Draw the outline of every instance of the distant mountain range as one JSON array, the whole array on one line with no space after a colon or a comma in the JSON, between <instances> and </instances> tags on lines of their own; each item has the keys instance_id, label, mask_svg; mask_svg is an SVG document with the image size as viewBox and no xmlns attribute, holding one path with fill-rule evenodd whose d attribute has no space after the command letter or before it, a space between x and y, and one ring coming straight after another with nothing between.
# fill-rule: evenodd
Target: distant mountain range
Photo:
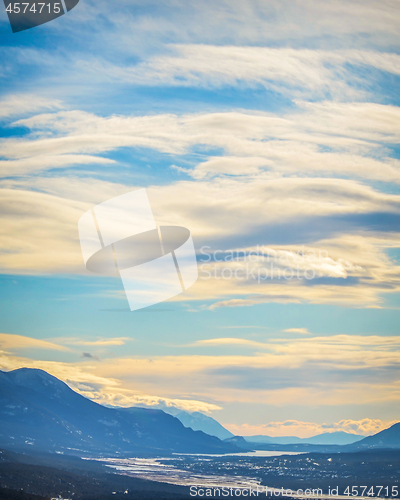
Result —
<instances>
[{"instance_id":1,"label":"distant mountain range","mask_svg":"<svg viewBox=\"0 0 400 500\"><path fill-rule=\"evenodd\" d=\"M26 449L38 449L73 454L97 454L107 455L141 453L163 454L172 452L193 453L223 453L239 451L233 444L223 442L217 438L185 427L178 419L159 410L138 408L124 410L104 407L74 392L63 382L41 370L23 368L9 372L0 372L0 447L17 450Z\"/></svg>"},{"instance_id":2,"label":"distant mountain range","mask_svg":"<svg viewBox=\"0 0 400 500\"><path fill-rule=\"evenodd\" d=\"M300 439L296 442L290 442L293 438L288 436L288 442L276 443L278 442L271 442L267 436L257 436L247 437L235 436L224 441L246 450L286 451L305 452L330 452L350 453L363 450L384 449L400 449L400 423L397 423L389 428L369 437L362 438L355 442L347 444L335 444L335 435L330 443L326 434L319 435L312 438ZM350 438L342 435L337 439L342 441ZM249 441L255 437L260 441Z\"/></svg>"},{"instance_id":3,"label":"distant mountain range","mask_svg":"<svg viewBox=\"0 0 400 500\"><path fill-rule=\"evenodd\" d=\"M351 444L361 440L365 437L363 436L340 431L329 433L322 433L309 438L300 438L295 436L273 437L265 435L244 436L245 441L251 444L276 444L280 445L306 443L320 445L342 445ZM189 413L174 407L167 407L159 405L154 407L162 409L163 411L172 415L179 419L185 427L189 427L195 430L200 430L210 435L215 436L222 440L232 440L233 443L235 435L226 429L216 420L199 412Z\"/></svg>"},{"instance_id":4,"label":"distant mountain range","mask_svg":"<svg viewBox=\"0 0 400 500\"><path fill-rule=\"evenodd\" d=\"M364 439L364 436L348 433L341 431L320 434L307 438L299 438L294 436L274 437L261 435L249 436L244 437L245 440L250 443L262 443L285 444L290 444L305 443L321 445L344 445L351 444Z\"/></svg>"}]
</instances>

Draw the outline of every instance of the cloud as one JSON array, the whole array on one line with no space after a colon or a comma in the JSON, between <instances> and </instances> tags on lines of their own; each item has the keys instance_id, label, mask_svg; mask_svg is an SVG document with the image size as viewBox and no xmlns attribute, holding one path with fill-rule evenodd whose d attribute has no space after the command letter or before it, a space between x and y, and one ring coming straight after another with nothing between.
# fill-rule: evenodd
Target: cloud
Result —
<instances>
[{"instance_id":1,"label":"cloud","mask_svg":"<svg viewBox=\"0 0 400 500\"><path fill-rule=\"evenodd\" d=\"M352 405L358 407L380 404L385 405L400 399L400 381L397 368L400 361L400 337L335 335L330 337L322 337L258 340L223 338L200 341L191 346L194 352L181 355L126 358L104 360L96 368L96 372L107 378L112 377L123 381L125 387L151 394L155 387L162 397L172 398L179 394L191 399L214 401L221 406L232 402L251 403L258 401L275 406L313 406ZM238 351L231 354L225 353L228 345ZM195 353L201 347L202 355Z\"/></svg>"},{"instance_id":2,"label":"cloud","mask_svg":"<svg viewBox=\"0 0 400 500\"><path fill-rule=\"evenodd\" d=\"M298 367L309 364L316 366L334 368L347 370L356 369L387 367L395 366L400 361L400 337L396 336L358 335L342 335L337 335L321 337L315 336L307 338L274 338L263 341L254 341L249 339L224 337L197 341L193 346L219 346L232 345L253 347L258 353L248 365L249 369L259 368ZM239 357L232 357L232 368L237 361L239 366L246 366ZM298 331L299 329L288 329L289 332ZM225 362L229 363L229 355L223 361ZM305 329L300 329L303 334Z\"/></svg>"},{"instance_id":3,"label":"cloud","mask_svg":"<svg viewBox=\"0 0 400 500\"><path fill-rule=\"evenodd\" d=\"M4 353L15 355L26 355L31 358L40 359L45 351L54 351L54 356L57 351L64 354L63 359L76 359L78 355L85 358L99 359L97 355L87 352L80 352L82 346L91 348L96 352L110 356L111 352L104 349L124 345L133 339L124 337L106 338L91 341L74 338L65 338L63 337L46 340L37 339L26 336L12 334L0 333L0 350Z\"/></svg>"},{"instance_id":4,"label":"cloud","mask_svg":"<svg viewBox=\"0 0 400 500\"><path fill-rule=\"evenodd\" d=\"M357 67L367 67L393 74L399 75L399 66L400 56L394 53L354 50L323 50L295 48L242 46L230 45L209 45L201 44L189 45L175 44L169 46L169 54L155 55L134 66L120 66L104 63L100 70L114 80L149 86L169 85L199 87L218 87L243 85L262 86L275 92L287 94L291 98L298 96L311 96L315 99L326 96L340 98L356 98L365 97L372 83L357 76ZM98 72L99 68L97 63L94 69Z\"/></svg>"},{"instance_id":5,"label":"cloud","mask_svg":"<svg viewBox=\"0 0 400 500\"><path fill-rule=\"evenodd\" d=\"M0 349L9 352L21 351L22 350L26 352L30 350L37 349L42 350L65 351L70 350L66 347L50 341L42 340L24 336L20 335L12 334L0 333Z\"/></svg>"},{"instance_id":6,"label":"cloud","mask_svg":"<svg viewBox=\"0 0 400 500\"><path fill-rule=\"evenodd\" d=\"M311 334L308 330L307 328L289 328L282 331L289 333L297 333L309 335Z\"/></svg>"},{"instance_id":7,"label":"cloud","mask_svg":"<svg viewBox=\"0 0 400 500\"><path fill-rule=\"evenodd\" d=\"M317 39L320 44L349 45L350 40L353 44L394 44L398 39L397 25L399 18L397 6L391 2L375 0L348 3L344 0L330 0L321 4L315 0L305 3L298 0L272 0L268 2L262 2L258 0L223 0L216 4L210 0L206 0L201 3L178 4L172 0L166 0L161 4L165 7L159 10L143 2L121 4L121 9L117 14L106 1L96 2L97 10L90 8L90 3L80 18L82 24L106 14L111 28L103 31L104 39L98 34L98 42L104 47L111 43L113 47L129 52L134 51L129 42L136 42L140 49L167 41L188 40L193 42L224 43L275 43L282 40L288 44L298 46ZM111 35L118 29L121 36L117 41Z\"/></svg>"},{"instance_id":8,"label":"cloud","mask_svg":"<svg viewBox=\"0 0 400 500\"><path fill-rule=\"evenodd\" d=\"M361 420L342 420L338 422L333 424L333 430L342 430L346 432L352 433L352 432L366 436L375 434L389 427L397 422L397 420L393 421L386 421L384 422L379 419L373 419L365 418Z\"/></svg>"},{"instance_id":9,"label":"cloud","mask_svg":"<svg viewBox=\"0 0 400 500\"><path fill-rule=\"evenodd\" d=\"M199 164L194 170L184 169L177 167L173 167L177 170L188 174L197 179L211 178L212 177L224 174L231 175L238 175L245 176L258 174L262 167L268 167L268 162L265 158L249 157L240 157L224 156L222 157L216 157Z\"/></svg>"},{"instance_id":10,"label":"cloud","mask_svg":"<svg viewBox=\"0 0 400 500\"><path fill-rule=\"evenodd\" d=\"M273 179L259 177L243 182L237 179L222 179L217 183L197 180L195 191L192 181L183 181L170 185L147 188L157 222L161 225L183 225L191 229L199 257L200 280L185 295L185 300L212 301L211 308L257 304L273 300L278 302L309 301L316 303L339 303L376 306L382 303L381 293L396 292L399 287L399 268L384 251L398 246L396 218L400 208L399 196L382 193L354 181L310 178L306 179L289 178ZM82 260L77 231L78 218L94 204L136 188L98 180L58 178L33 181L34 191L28 189L30 181L9 179L1 184L3 221L0 236L3 252L0 256L0 266L4 272L25 273L87 273ZM237 250L251 252L257 251L256 242L268 261L249 262L250 269L263 271L262 279L243 277L243 262L204 262L202 252ZM283 272L315 273L315 280L279 279L278 267ZM273 265L275 279L265 279L264 267ZM220 274L224 268L229 279L221 279ZM237 268L239 280L232 274Z\"/></svg>"},{"instance_id":11,"label":"cloud","mask_svg":"<svg viewBox=\"0 0 400 500\"><path fill-rule=\"evenodd\" d=\"M50 170L58 168L63 168L81 165L99 165L103 164L110 165L115 163L114 161L109 159L90 155L79 155L67 154L65 155L41 155L15 160L0 160L0 177L8 177L11 172L13 176L25 174L29 174L31 172L38 172L42 170Z\"/></svg>"},{"instance_id":12,"label":"cloud","mask_svg":"<svg viewBox=\"0 0 400 500\"><path fill-rule=\"evenodd\" d=\"M45 110L54 110L61 109L63 106L60 100L46 98L40 95L30 94L25 93L23 94L10 94L0 99L0 119L4 119L13 116L21 116Z\"/></svg>"},{"instance_id":13,"label":"cloud","mask_svg":"<svg viewBox=\"0 0 400 500\"><path fill-rule=\"evenodd\" d=\"M214 339L200 340L195 342L193 345L197 345L200 346L204 345L213 346L228 346L261 347L265 347L265 344L258 342L246 339L232 338L216 338Z\"/></svg>"},{"instance_id":14,"label":"cloud","mask_svg":"<svg viewBox=\"0 0 400 500\"><path fill-rule=\"evenodd\" d=\"M107 392L94 392L86 391L81 387L81 394L100 404L110 406L129 407L133 406L144 407L155 407L156 409L169 408L176 408L188 412L195 412L210 413L221 409L221 407L215 404L197 400L173 398L166 398L142 394L134 394L133 391L125 391L122 393L111 394Z\"/></svg>"},{"instance_id":15,"label":"cloud","mask_svg":"<svg viewBox=\"0 0 400 500\"><path fill-rule=\"evenodd\" d=\"M57 342L63 344L74 346L91 346L96 347L115 346L119 346L124 345L128 342L133 340L132 338L124 337L118 337L120 338L100 339L92 341L73 338L57 338Z\"/></svg>"},{"instance_id":16,"label":"cloud","mask_svg":"<svg viewBox=\"0 0 400 500\"><path fill-rule=\"evenodd\" d=\"M4 217L0 235L1 245L3 252L0 266L3 272L22 272L27 274L70 269L79 270L81 258L77 230L77 222L80 216L91 205L43 193L22 189L1 189L2 195L0 205ZM61 261L65 264L60 266Z\"/></svg>"},{"instance_id":17,"label":"cloud","mask_svg":"<svg viewBox=\"0 0 400 500\"><path fill-rule=\"evenodd\" d=\"M283 115L267 113L243 112L209 113L179 116L171 114L135 117L125 116L100 117L83 111L67 111L38 115L18 121L13 125L31 128L36 134L19 139L11 138L0 143L0 153L10 161L10 171L15 162L19 169L33 169L35 165L40 165L40 158L46 159L40 169L49 168L52 160L57 168L57 162L94 163L93 154L101 154L123 147L148 147L169 155L181 155L189 152L192 147L201 144L211 148L221 148L225 154L220 157L211 157L187 172L198 180L228 174L250 177L266 170L275 174L320 175L337 175L399 183L399 161L390 157L386 145L400 143L400 137L397 126L400 116L399 107L369 103L337 103L333 102L311 103L298 102L295 110ZM97 162L106 163L111 161L98 156ZM3 172L6 173L7 162L2 162Z\"/></svg>"},{"instance_id":18,"label":"cloud","mask_svg":"<svg viewBox=\"0 0 400 500\"><path fill-rule=\"evenodd\" d=\"M273 51L290 53L291 47L300 48L301 55L292 62L291 74L304 67L301 60L310 48L318 48L321 53L331 54L344 47L360 48L363 53L370 49L376 51L375 60L388 47L395 47L399 40L397 27L399 20L397 5L388 1L346 2L342 0L331 0L322 4L316 1L304 2L291 0L262 2L258 0L230 1L224 0L216 4L208 0L195 4L182 4L167 0L157 7L138 1L121 3L118 13L105 1L87 3L79 9L72 19L65 18L63 31L54 26L61 47L69 46L67 51L50 48L35 50L26 47L18 51L8 46L0 56L3 62L0 74L25 74L35 82L37 88L47 88L50 80L62 95L72 95L76 99L76 87L85 96L101 83L108 82L113 73L112 66L132 65L132 60L142 60L141 70L152 70L158 78L168 71L168 65L180 70L191 70L192 79L200 78L204 71L219 73L215 58L220 62L222 77L234 79L241 70L229 67L234 59L237 68L244 65L253 78L263 79L267 70L275 69L273 62L279 63ZM174 58L164 47L173 44L185 48L193 53L193 58L200 68L198 74L180 54ZM312 64L305 65L304 75L317 76L314 81L319 82L325 73L315 70ZM258 60L251 54L269 49L272 55ZM209 67L204 68L207 59L200 49L204 45L211 53ZM226 62L220 55L225 48L231 49ZM101 26L101 29L84 32L84 26ZM39 61L41 70L38 75L35 70ZM248 53L247 58L240 55L245 49ZM17 73L15 66L24 69ZM135 82L141 75L136 74ZM26 82L22 77L21 86ZM324 69L329 75L329 67Z\"/></svg>"},{"instance_id":19,"label":"cloud","mask_svg":"<svg viewBox=\"0 0 400 500\"><path fill-rule=\"evenodd\" d=\"M93 356L91 353L87 352L83 352L81 357L84 358L92 359L96 360L100 360L99 359L97 356Z\"/></svg>"},{"instance_id":20,"label":"cloud","mask_svg":"<svg viewBox=\"0 0 400 500\"><path fill-rule=\"evenodd\" d=\"M79 170L72 176L70 170L58 176L53 170L75 164L97 164L108 169L118 168L119 161L103 157L115 155L120 148L148 148L170 158L183 158L185 165L184 180L147 188L156 220L160 224L190 227L197 249L206 244L212 249L224 251L234 248L252 252L256 245L262 245L265 253L276 255L272 279L208 279L208 272L238 273L241 262L201 264L201 278L185 296L185 300L210 302L210 308L249 306L270 301L342 304L369 307L381 307L384 293L398 292L400 284L400 267L388 258L387 250L397 247L400 213L400 197L389 190L383 192L366 184L365 180L400 182L400 163L392 154L391 147L399 142L399 107L374 103L300 102L284 114L242 111L184 114L157 114L140 116L98 115L78 110L66 110L36 114L14 121L13 126L26 127L32 132L19 138L5 138L0 144L0 170L6 178L1 181L3 223L0 233L1 243L0 268L3 272L24 273L85 273L77 233L77 220L91 206L140 186L96 179ZM383 68L397 62L388 55L374 54L372 59ZM310 260L300 254L303 244L308 251L322 252L326 257ZM185 156L200 146L204 149L195 164ZM302 279L279 279L279 274L302 272ZM266 273L261 261L254 265L256 272ZM315 275L310 281L304 278L306 272ZM31 175L18 178L17 172ZM362 57L353 51L353 58Z\"/></svg>"}]
</instances>

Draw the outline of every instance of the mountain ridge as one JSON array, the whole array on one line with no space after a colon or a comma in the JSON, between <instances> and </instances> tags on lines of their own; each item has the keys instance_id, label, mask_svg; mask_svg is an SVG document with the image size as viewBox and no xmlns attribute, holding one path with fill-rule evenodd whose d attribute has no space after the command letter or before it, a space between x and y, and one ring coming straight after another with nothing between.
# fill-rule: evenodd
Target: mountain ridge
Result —
<instances>
[{"instance_id":1,"label":"mountain ridge","mask_svg":"<svg viewBox=\"0 0 400 500\"><path fill-rule=\"evenodd\" d=\"M137 408L129 414L118 409L108 408L90 400L70 389L68 385L42 370L24 368L7 372L0 371L0 446L7 448L39 448L71 454L87 453L112 455L126 453L167 453L174 452L197 453L221 453L238 451L235 447L205 433L186 428L178 419L159 410Z\"/></svg>"}]
</instances>

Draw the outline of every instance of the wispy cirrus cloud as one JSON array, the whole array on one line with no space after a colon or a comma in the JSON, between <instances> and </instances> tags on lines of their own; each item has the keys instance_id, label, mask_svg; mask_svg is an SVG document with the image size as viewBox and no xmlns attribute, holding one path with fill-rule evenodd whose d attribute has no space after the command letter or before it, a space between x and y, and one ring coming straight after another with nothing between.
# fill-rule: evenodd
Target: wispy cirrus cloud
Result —
<instances>
[{"instance_id":1,"label":"wispy cirrus cloud","mask_svg":"<svg viewBox=\"0 0 400 500\"><path fill-rule=\"evenodd\" d=\"M296 110L283 114L243 112L210 113L186 115L163 114L152 116L120 116L102 117L82 111L65 111L43 114L17 121L12 125L29 127L33 134L18 139L10 138L0 143L0 153L4 158L1 164L3 175L12 175L14 165L19 173L61 167L70 164L106 163L111 164L113 160L98 156L124 147L143 147L153 149L167 155L181 156L190 152L191 148L201 145L222 150L223 154L217 157L210 154L206 160L191 168L174 166L198 180L224 175L245 176L256 176L266 171L275 175L293 175L304 176L312 174L320 176L332 175L399 183L399 161L390 155L389 146L400 143L400 137L397 124L400 118L399 107L369 103L338 103L334 102L312 103L299 102Z\"/></svg>"},{"instance_id":2,"label":"wispy cirrus cloud","mask_svg":"<svg viewBox=\"0 0 400 500\"><path fill-rule=\"evenodd\" d=\"M26 116L28 114L46 110L58 110L63 109L62 100L46 98L39 94L20 93L18 94L8 94L0 99L0 119L4 120L10 117Z\"/></svg>"},{"instance_id":3,"label":"wispy cirrus cloud","mask_svg":"<svg viewBox=\"0 0 400 500\"><path fill-rule=\"evenodd\" d=\"M26 352L33 349L43 350L64 351L70 350L65 346L49 341L14 334L0 333L0 349L5 352L14 352L22 350Z\"/></svg>"},{"instance_id":4,"label":"wispy cirrus cloud","mask_svg":"<svg viewBox=\"0 0 400 500\"><path fill-rule=\"evenodd\" d=\"M365 2L354 2L350 4L344 0L330 0L322 4L316 1L304 3L298 0L273 0L266 2L255 0L223 0L217 4L210 0L206 0L199 4L178 4L172 0L163 1L164 9L158 10L151 4L140 1L122 3L120 11L116 12L105 0L96 3L102 13L106 12L110 30L104 41L99 35L99 42L112 44L127 51L135 50L127 42L134 40L140 49L154 42L159 43L179 40L214 43L272 43L280 40L298 45L305 40L316 40L323 45L327 36L330 43L344 45L350 41L365 46L367 42L377 45L394 43L398 39L397 22L399 18L397 5L389 1L369 0ZM87 18L95 19L97 12L89 1L86 8L81 12L80 19L82 23L87 22ZM116 40L110 36L117 28L121 36ZM154 37L144 44L151 33ZM364 34L369 33L366 42Z\"/></svg>"},{"instance_id":5,"label":"wispy cirrus cloud","mask_svg":"<svg viewBox=\"0 0 400 500\"><path fill-rule=\"evenodd\" d=\"M106 164L111 165L115 163L113 160L92 155L84 155L67 154L63 155L40 155L27 158L23 158L12 160L0 160L0 176L4 177L21 175L53 169L87 165L99 165Z\"/></svg>"},{"instance_id":6,"label":"wispy cirrus cloud","mask_svg":"<svg viewBox=\"0 0 400 500\"><path fill-rule=\"evenodd\" d=\"M372 82L358 77L357 71L366 67L376 70L399 75L400 56L395 53L390 53L355 50L330 50L233 46L217 46L200 44L192 45L176 45L169 45L169 53L153 56L134 66L117 66L105 63L103 67L96 65L96 73L101 72L113 79L138 85L208 87L243 86L261 86L278 93L288 94L292 98L312 95L314 99L326 96L337 98L365 98L372 90Z\"/></svg>"},{"instance_id":7,"label":"wispy cirrus cloud","mask_svg":"<svg viewBox=\"0 0 400 500\"><path fill-rule=\"evenodd\" d=\"M214 71L220 79L236 80L241 70L229 68L229 62L235 61L237 66L245 66L252 79L262 79L267 71L263 66L275 68L273 64L273 50L289 50L293 47L300 49L298 57L284 75L288 83L296 69L304 69L305 56L300 54L301 49L305 53L312 48L328 55L351 45L363 53L370 49L383 51L399 42L397 29L399 18L397 6L389 1L354 2L350 5L342 0L331 0L322 5L317 2L285 1L260 2L259 0L223 1L216 5L208 0L198 5L183 5L167 0L157 7L137 1L120 3L118 12L105 2L87 3L70 19L65 19L62 32L57 26L51 26L58 36L60 48L55 56L54 46L35 51L29 46L18 52L9 49L2 54L7 75L16 63L27 71L39 62L46 73L35 77L44 86L48 76L61 85L64 93L70 91L72 85L84 88L88 82L95 83L109 81L110 75L124 72L124 66L132 66L132 58L145 60L136 75L136 81L152 70L156 82L169 66L181 71L192 72L191 78L199 85L205 85ZM165 48L171 44L193 51L192 59L199 68L191 67L189 61L182 62L182 55L171 56ZM316 77L311 85L324 82L324 76L330 72L329 66L315 71L316 63L308 63L306 69ZM271 48L271 63L262 58L261 62L253 55L256 51ZM207 60L194 46L210 47ZM87 34L82 28L89 26L101 26L101 30L91 30ZM228 57L222 58L216 51L222 51L231 49ZM100 52L89 58L88 53L93 53L93 42ZM214 61L219 57L221 64L219 73ZM294 79L306 78L298 71ZM240 52L247 49L249 56L243 57ZM274 70L272 80L278 76L279 70ZM275 63L280 68L284 65L279 60ZM351 58L351 51L346 50L347 58ZM65 51L63 43L68 45L69 51ZM77 32L81 36L77 44Z\"/></svg>"}]
</instances>

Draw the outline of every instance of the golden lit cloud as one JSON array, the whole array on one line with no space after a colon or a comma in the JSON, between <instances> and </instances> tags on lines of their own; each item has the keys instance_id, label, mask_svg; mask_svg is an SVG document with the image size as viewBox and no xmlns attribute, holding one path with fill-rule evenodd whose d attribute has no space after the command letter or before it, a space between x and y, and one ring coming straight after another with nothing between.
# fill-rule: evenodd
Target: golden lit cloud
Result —
<instances>
[{"instance_id":1,"label":"golden lit cloud","mask_svg":"<svg viewBox=\"0 0 400 500\"><path fill-rule=\"evenodd\" d=\"M308 330L307 328L289 328L282 331L289 333L297 333L309 335L311 334Z\"/></svg>"},{"instance_id":2,"label":"golden lit cloud","mask_svg":"<svg viewBox=\"0 0 400 500\"><path fill-rule=\"evenodd\" d=\"M68 348L57 343L14 334L10 334L0 333L0 349L3 351L13 352L16 351L38 349L60 351L68 351Z\"/></svg>"},{"instance_id":3,"label":"golden lit cloud","mask_svg":"<svg viewBox=\"0 0 400 500\"><path fill-rule=\"evenodd\" d=\"M65 344L71 346L87 346L94 347L115 346L119 346L123 345L128 342L135 340L127 337L115 337L117 338L103 339L94 340L92 341L79 339L77 338L57 338L56 341L61 344Z\"/></svg>"}]
</instances>

